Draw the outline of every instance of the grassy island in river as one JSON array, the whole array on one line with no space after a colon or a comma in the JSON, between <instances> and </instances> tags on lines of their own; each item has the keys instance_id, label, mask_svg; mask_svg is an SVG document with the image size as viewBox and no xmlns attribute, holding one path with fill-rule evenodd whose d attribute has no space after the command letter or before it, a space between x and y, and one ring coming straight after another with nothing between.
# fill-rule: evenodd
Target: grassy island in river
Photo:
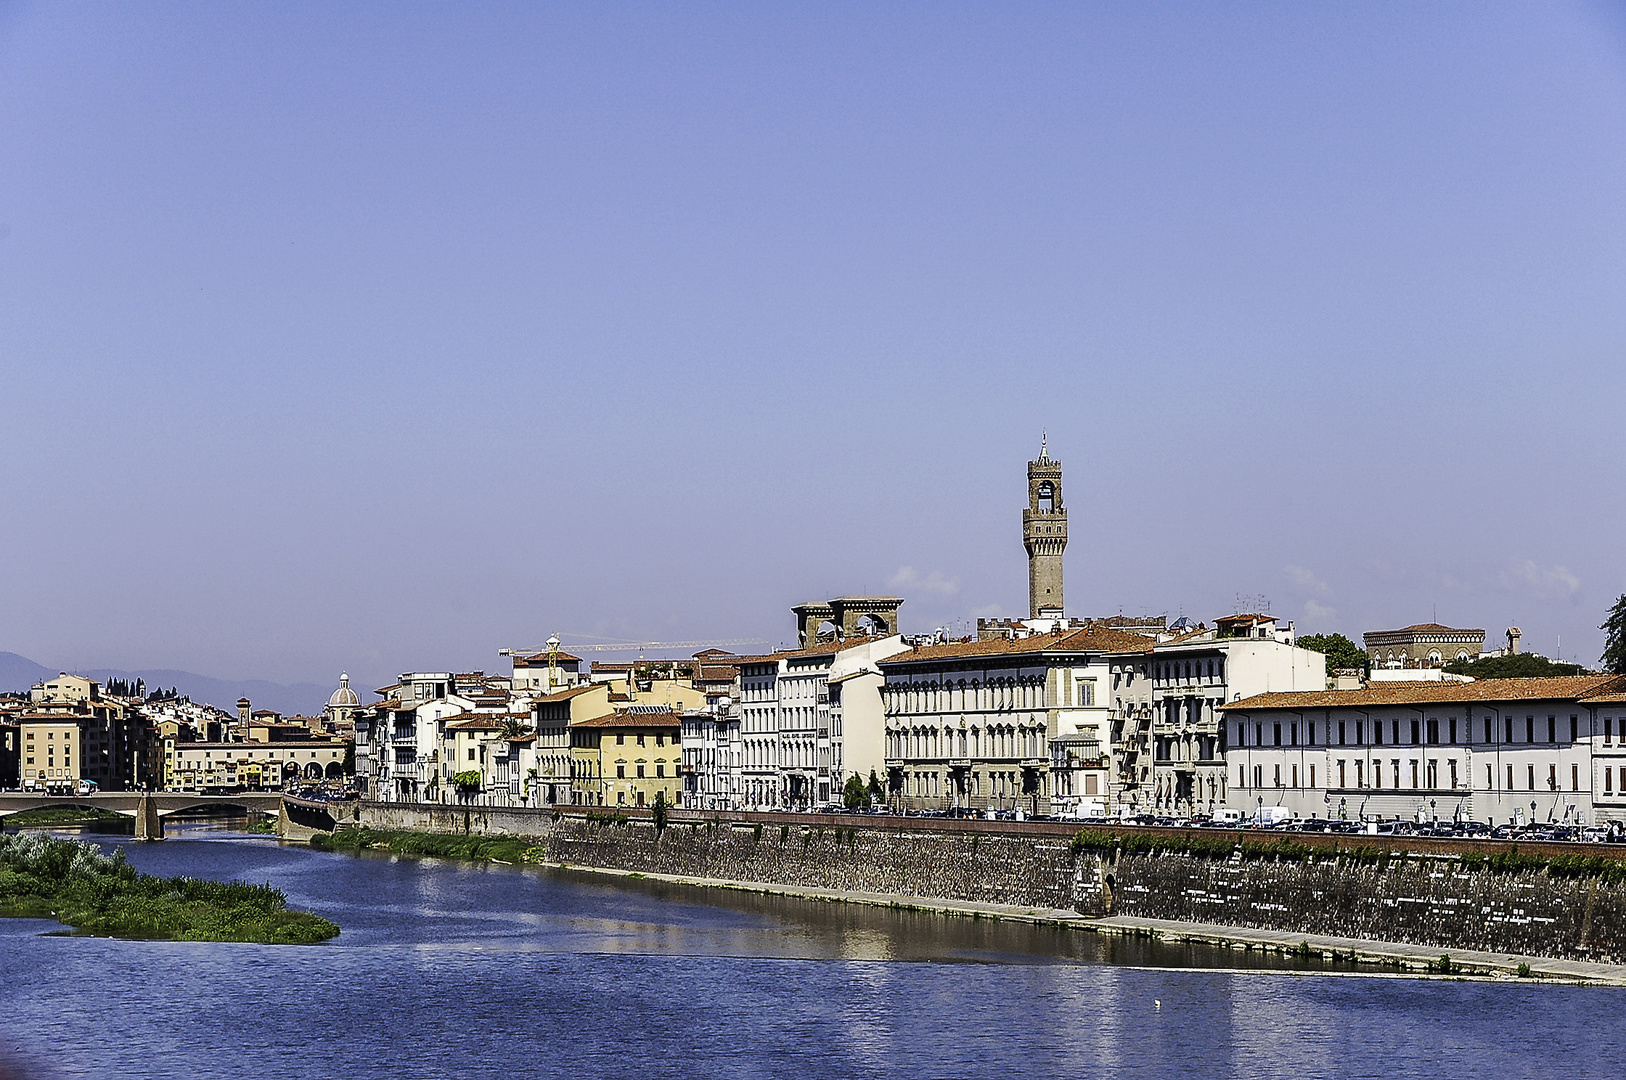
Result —
<instances>
[{"instance_id":1,"label":"grassy island in river","mask_svg":"<svg viewBox=\"0 0 1626 1080\"><path fill-rule=\"evenodd\" d=\"M339 933L338 925L312 914L286 910L284 894L270 886L179 877L162 878L140 873L126 862L122 848L109 857L91 844L51 838L42 834L0 835L0 916L54 918L81 931L102 936L189 941L227 941L278 944L312 944L330 939Z\"/></svg>"}]
</instances>

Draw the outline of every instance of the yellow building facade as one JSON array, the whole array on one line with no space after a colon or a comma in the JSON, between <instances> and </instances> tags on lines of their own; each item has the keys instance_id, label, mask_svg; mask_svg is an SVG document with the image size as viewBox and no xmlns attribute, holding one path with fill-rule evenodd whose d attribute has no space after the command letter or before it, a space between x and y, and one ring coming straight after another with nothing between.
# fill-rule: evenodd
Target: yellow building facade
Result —
<instances>
[{"instance_id":1,"label":"yellow building facade","mask_svg":"<svg viewBox=\"0 0 1626 1080\"><path fill-rule=\"evenodd\" d=\"M676 712L617 713L571 726L572 804L592 806L644 807L652 805L658 793L664 793L666 805L676 805L682 788L681 769L680 721Z\"/></svg>"}]
</instances>

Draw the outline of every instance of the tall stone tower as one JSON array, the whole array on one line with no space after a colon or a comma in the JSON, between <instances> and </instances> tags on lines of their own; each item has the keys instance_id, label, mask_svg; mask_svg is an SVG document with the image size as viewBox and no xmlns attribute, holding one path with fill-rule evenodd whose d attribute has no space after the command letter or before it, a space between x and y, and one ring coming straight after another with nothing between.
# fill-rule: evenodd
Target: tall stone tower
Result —
<instances>
[{"instance_id":1,"label":"tall stone tower","mask_svg":"<svg viewBox=\"0 0 1626 1080\"><path fill-rule=\"evenodd\" d=\"M1023 512L1023 538L1029 561L1029 598L1030 618L1045 615L1060 616L1063 612L1063 553L1067 543L1067 514L1062 499L1062 463L1048 457L1046 440L1042 439L1040 456L1027 464L1029 505Z\"/></svg>"}]
</instances>

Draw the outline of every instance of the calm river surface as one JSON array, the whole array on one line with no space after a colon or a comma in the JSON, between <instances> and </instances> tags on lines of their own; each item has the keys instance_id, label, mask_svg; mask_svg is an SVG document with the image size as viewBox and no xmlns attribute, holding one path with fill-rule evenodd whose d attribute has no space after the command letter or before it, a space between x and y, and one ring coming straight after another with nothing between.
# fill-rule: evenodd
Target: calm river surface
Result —
<instances>
[{"instance_id":1,"label":"calm river surface","mask_svg":"<svg viewBox=\"0 0 1626 1080\"><path fill-rule=\"evenodd\" d=\"M624 1077L1289 1077L1614 1076L1626 1068L1626 991L1384 978L1310 977L1285 970L1236 971L1237 953L1153 946L1036 928L586 877L531 869L315 852L209 826L171 826L165 843L128 846L132 863L149 872L269 882L344 929L332 944L314 947L139 942L52 935L57 923L0 919L0 1055L18 1075L43 1078Z\"/></svg>"}]
</instances>

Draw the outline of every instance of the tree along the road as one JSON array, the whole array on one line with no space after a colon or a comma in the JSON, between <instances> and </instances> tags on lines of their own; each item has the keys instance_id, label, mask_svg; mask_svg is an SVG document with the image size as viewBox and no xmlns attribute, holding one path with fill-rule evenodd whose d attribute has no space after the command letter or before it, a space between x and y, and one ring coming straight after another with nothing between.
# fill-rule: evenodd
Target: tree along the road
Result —
<instances>
[{"instance_id":1,"label":"tree along the road","mask_svg":"<svg viewBox=\"0 0 1626 1080\"><path fill-rule=\"evenodd\" d=\"M870 798L867 786L864 781L858 774L854 773L847 780L843 789L843 803L845 808L850 811L855 811L867 808L870 802Z\"/></svg>"},{"instance_id":2,"label":"tree along the road","mask_svg":"<svg viewBox=\"0 0 1626 1080\"><path fill-rule=\"evenodd\" d=\"M1622 594L1610 609L1605 622L1600 628L1606 632L1606 646L1600 659L1603 671L1613 674L1626 674L1626 594Z\"/></svg>"},{"instance_id":3,"label":"tree along the road","mask_svg":"<svg viewBox=\"0 0 1626 1080\"><path fill-rule=\"evenodd\" d=\"M1327 658L1328 671L1339 669L1366 669L1369 660L1366 652L1344 635L1335 633L1298 636L1296 643L1299 647L1323 653Z\"/></svg>"}]
</instances>

